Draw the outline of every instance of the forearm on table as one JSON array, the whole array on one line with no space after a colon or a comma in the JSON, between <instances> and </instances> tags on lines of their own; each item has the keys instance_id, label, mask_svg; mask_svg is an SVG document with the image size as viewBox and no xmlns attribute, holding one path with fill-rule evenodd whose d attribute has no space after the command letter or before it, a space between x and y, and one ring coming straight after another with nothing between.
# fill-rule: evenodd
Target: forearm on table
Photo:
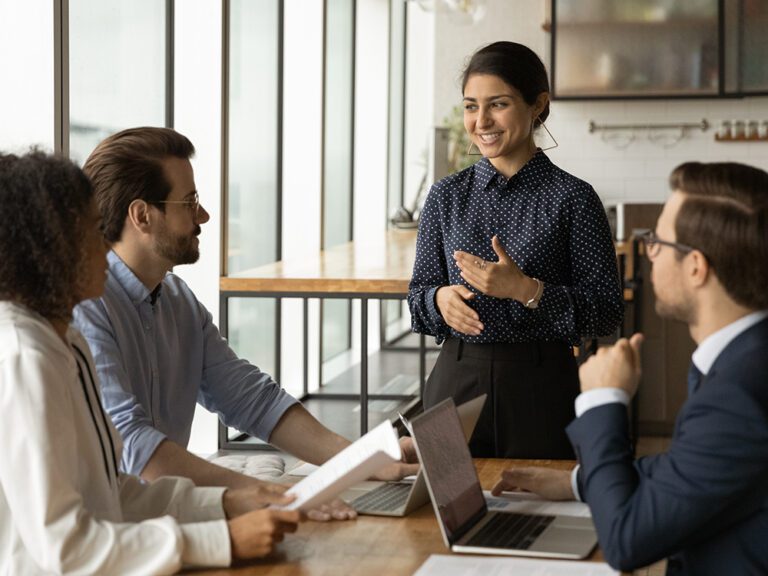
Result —
<instances>
[{"instance_id":1,"label":"forearm on table","mask_svg":"<svg viewBox=\"0 0 768 576\"><path fill-rule=\"evenodd\" d=\"M212 463L191 453L179 445L169 440L164 440L157 448L148 461L141 473L141 478L148 481L152 481L163 476L179 476L189 478L198 486L222 486L230 488L243 488L263 482L259 480L236 472Z\"/></svg>"},{"instance_id":2,"label":"forearm on table","mask_svg":"<svg viewBox=\"0 0 768 576\"><path fill-rule=\"evenodd\" d=\"M272 432L269 439L270 444L307 462L320 465L349 445L350 441L325 427L300 404L295 404L285 412Z\"/></svg>"}]
</instances>

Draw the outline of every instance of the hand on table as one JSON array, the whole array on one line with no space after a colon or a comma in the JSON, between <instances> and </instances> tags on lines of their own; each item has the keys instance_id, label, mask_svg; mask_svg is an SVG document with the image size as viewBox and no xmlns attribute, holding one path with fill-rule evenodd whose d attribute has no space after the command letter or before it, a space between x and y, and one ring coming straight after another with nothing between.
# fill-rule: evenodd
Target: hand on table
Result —
<instances>
[{"instance_id":1,"label":"hand on table","mask_svg":"<svg viewBox=\"0 0 768 576\"><path fill-rule=\"evenodd\" d=\"M357 511L342 499L334 499L332 502L322 505L318 508L311 510L307 513L307 518L314 521L325 522L332 520L352 520L357 518Z\"/></svg>"},{"instance_id":2,"label":"hand on table","mask_svg":"<svg viewBox=\"0 0 768 576\"><path fill-rule=\"evenodd\" d=\"M498 496L504 491L524 491L534 493L548 500L573 500L574 496L571 485L571 471L557 470L539 467L521 467L519 468L510 468L502 472L501 477L493 487L491 491L494 496Z\"/></svg>"},{"instance_id":3,"label":"hand on table","mask_svg":"<svg viewBox=\"0 0 768 576\"><path fill-rule=\"evenodd\" d=\"M641 359L640 355L643 338L642 334L636 333L628 340L624 338L620 339L613 346L602 347L579 368L579 375L582 392L603 388L618 388L623 390L632 398L636 392L641 374Z\"/></svg>"},{"instance_id":4,"label":"hand on table","mask_svg":"<svg viewBox=\"0 0 768 576\"><path fill-rule=\"evenodd\" d=\"M522 302L526 302L536 294L538 287L537 282L523 273L515 262L509 257L497 236L492 237L492 247L498 258L498 262L491 262L469 253L461 251L454 252L454 259L461 272L461 277L469 284L484 294L497 298L512 299Z\"/></svg>"}]
</instances>

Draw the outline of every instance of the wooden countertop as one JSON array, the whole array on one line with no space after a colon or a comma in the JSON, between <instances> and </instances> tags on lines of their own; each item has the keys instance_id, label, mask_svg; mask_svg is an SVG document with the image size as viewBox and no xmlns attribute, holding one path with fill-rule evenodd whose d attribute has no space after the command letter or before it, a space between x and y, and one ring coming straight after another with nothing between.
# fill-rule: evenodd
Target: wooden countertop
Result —
<instances>
[{"instance_id":1,"label":"wooden countertop","mask_svg":"<svg viewBox=\"0 0 768 576\"><path fill-rule=\"evenodd\" d=\"M236 568L192 572L209 576L237 575L242 576L279 576L300 575L304 576L377 575L412 575L431 554L448 554L430 503L405 518L393 518L361 516L355 521L322 523L308 522L301 524L297 532L286 537L274 557ZM559 469L572 469L575 463L571 461L479 459L474 462L484 489L490 489L505 468L512 466L538 465ZM602 561L602 554L596 549L589 560Z\"/></svg>"},{"instance_id":2,"label":"wooden countertop","mask_svg":"<svg viewBox=\"0 0 768 576\"><path fill-rule=\"evenodd\" d=\"M355 295L406 296L415 258L416 230L389 230L380 242L363 244L351 242L320 252L316 257L281 261L246 270L236 274L220 278L220 291L225 292L245 292L267 296L274 295L299 294L305 296L335 294L346 296ZM624 255L627 259L627 270L631 272L631 242L615 242L617 255Z\"/></svg>"},{"instance_id":3,"label":"wooden countertop","mask_svg":"<svg viewBox=\"0 0 768 576\"><path fill-rule=\"evenodd\" d=\"M373 294L403 296L407 295L415 254L416 230L390 230L379 243L363 244L351 242L320 252L318 257L295 260L288 260L262 266L220 279L220 291L304 293L309 295L330 293L351 294Z\"/></svg>"}]
</instances>

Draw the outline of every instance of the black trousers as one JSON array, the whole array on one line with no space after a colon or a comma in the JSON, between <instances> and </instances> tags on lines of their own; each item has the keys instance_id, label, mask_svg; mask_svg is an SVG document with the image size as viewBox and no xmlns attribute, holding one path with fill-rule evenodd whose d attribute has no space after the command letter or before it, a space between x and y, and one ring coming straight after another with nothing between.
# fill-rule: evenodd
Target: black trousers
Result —
<instances>
[{"instance_id":1,"label":"black trousers","mask_svg":"<svg viewBox=\"0 0 768 576\"><path fill-rule=\"evenodd\" d=\"M472 457L488 457L530 459L574 459L575 455L564 429L575 418L574 401L579 392L578 371L572 348L563 342L469 344L459 339L449 339L444 342L434 369L426 382L423 403L428 408L451 396L457 405L484 393L489 394L470 443Z\"/></svg>"}]
</instances>

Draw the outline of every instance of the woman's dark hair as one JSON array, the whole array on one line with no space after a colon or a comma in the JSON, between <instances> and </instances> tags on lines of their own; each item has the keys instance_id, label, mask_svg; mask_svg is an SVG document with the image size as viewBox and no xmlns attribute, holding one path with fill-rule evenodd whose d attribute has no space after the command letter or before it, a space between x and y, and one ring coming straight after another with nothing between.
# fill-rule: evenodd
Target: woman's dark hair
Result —
<instances>
[{"instance_id":1,"label":"woman's dark hair","mask_svg":"<svg viewBox=\"0 0 768 576\"><path fill-rule=\"evenodd\" d=\"M549 92L549 83L546 68L540 59L530 48L518 43L506 41L500 41L491 44L475 52L471 58L462 75L462 94L471 75L492 75L502 79L505 83L519 91L523 99L527 104L532 106L540 94ZM549 101L537 119L536 126L546 120L549 114Z\"/></svg>"},{"instance_id":2,"label":"woman's dark hair","mask_svg":"<svg viewBox=\"0 0 768 576\"><path fill-rule=\"evenodd\" d=\"M676 241L701 250L727 293L739 304L752 309L768 309L768 173L755 167L732 162L714 163L687 162L677 167L670 176L670 188L686 194L675 221Z\"/></svg>"},{"instance_id":3,"label":"woman's dark hair","mask_svg":"<svg viewBox=\"0 0 768 576\"><path fill-rule=\"evenodd\" d=\"M93 195L90 182L81 170L68 159L33 151L22 156L0 154L0 264L0 299L13 301L24 305L51 320L69 320L78 295L80 268L84 252L83 240L85 233L83 223L88 216Z\"/></svg>"},{"instance_id":4,"label":"woman's dark hair","mask_svg":"<svg viewBox=\"0 0 768 576\"><path fill-rule=\"evenodd\" d=\"M140 127L123 130L108 137L97 146L84 164L83 169L92 182L103 221L103 229L106 240L110 243L115 243L120 239L130 204L138 198L149 202L165 200L172 189L165 175L162 163L168 157L188 159L196 152L190 140L171 128ZM163 210L163 204L157 204L158 209Z\"/></svg>"}]
</instances>

